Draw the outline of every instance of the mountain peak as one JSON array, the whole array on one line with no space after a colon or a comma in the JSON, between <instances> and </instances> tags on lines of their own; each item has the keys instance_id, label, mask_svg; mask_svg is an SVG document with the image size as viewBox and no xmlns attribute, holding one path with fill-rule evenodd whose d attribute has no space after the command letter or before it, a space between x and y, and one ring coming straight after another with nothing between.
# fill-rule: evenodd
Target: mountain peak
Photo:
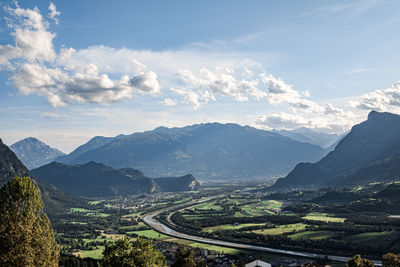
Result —
<instances>
[{"instance_id":1,"label":"mountain peak","mask_svg":"<svg viewBox=\"0 0 400 267\"><path fill-rule=\"evenodd\" d=\"M348 135L342 139L335 149L317 163L311 164L300 164L290 173L283 179L279 179L274 188L307 187L316 187L338 185L360 184L377 181L384 181L394 179L399 176L400 172L396 169L400 160L400 116L392 113L372 111L368 116L368 120L354 126Z\"/></svg>"},{"instance_id":2,"label":"mountain peak","mask_svg":"<svg viewBox=\"0 0 400 267\"><path fill-rule=\"evenodd\" d=\"M41 166L53 161L57 157L64 155L64 153L56 149L51 147L38 139L33 137L28 137L11 145L10 148L24 164L26 166L31 169Z\"/></svg>"},{"instance_id":3,"label":"mountain peak","mask_svg":"<svg viewBox=\"0 0 400 267\"><path fill-rule=\"evenodd\" d=\"M378 117L380 113L376 111L371 111L368 115L368 120L370 120L374 119Z\"/></svg>"},{"instance_id":4,"label":"mountain peak","mask_svg":"<svg viewBox=\"0 0 400 267\"><path fill-rule=\"evenodd\" d=\"M387 112L383 112L371 111L368 115L368 120L382 119L393 118L398 118L399 116L399 115Z\"/></svg>"},{"instance_id":5,"label":"mountain peak","mask_svg":"<svg viewBox=\"0 0 400 267\"><path fill-rule=\"evenodd\" d=\"M20 141L35 142L37 142L44 143L42 142L38 139L33 137L30 137L26 138Z\"/></svg>"},{"instance_id":6,"label":"mountain peak","mask_svg":"<svg viewBox=\"0 0 400 267\"><path fill-rule=\"evenodd\" d=\"M325 150L318 146L297 141L281 135L250 127L231 123L221 123L213 122L173 128L159 127L152 131L138 132L118 140L111 138L96 144L90 141L82 146L60 161L69 164L82 164L92 161L104 164L113 168L122 168L131 167L139 169L147 175L156 177L164 175L173 176L179 176L185 173L192 173L195 177L206 178L212 177L217 178L269 177L287 173L297 162L306 160L315 161L325 155Z\"/></svg>"}]
</instances>

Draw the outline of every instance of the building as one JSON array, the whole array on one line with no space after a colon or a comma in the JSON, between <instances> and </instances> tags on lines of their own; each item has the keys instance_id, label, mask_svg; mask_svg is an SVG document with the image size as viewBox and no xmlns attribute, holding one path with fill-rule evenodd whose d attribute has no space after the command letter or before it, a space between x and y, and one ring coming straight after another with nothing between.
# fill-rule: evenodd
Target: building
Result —
<instances>
[{"instance_id":1,"label":"building","mask_svg":"<svg viewBox=\"0 0 400 267\"><path fill-rule=\"evenodd\" d=\"M270 263L264 262L260 260L256 260L254 261L249 263L244 266L247 267L272 267L272 265Z\"/></svg>"}]
</instances>

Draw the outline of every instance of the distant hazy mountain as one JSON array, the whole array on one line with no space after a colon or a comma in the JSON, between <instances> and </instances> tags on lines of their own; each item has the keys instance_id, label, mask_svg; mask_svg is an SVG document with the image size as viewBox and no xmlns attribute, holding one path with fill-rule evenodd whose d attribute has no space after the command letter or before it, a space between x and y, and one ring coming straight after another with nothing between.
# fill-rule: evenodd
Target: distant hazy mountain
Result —
<instances>
[{"instance_id":1,"label":"distant hazy mountain","mask_svg":"<svg viewBox=\"0 0 400 267\"><path fill-rule=\"evenodd\" d=\"M86 143L80 146L69 154L67 155L63 155L56 158L55 161L62 163L69 163L71 162L78 157L86 152L100 147L109 143L119 137L110 137L96 136L90 140Z\"/></svg>"},{"instance_id":2,"label":"distant hazy mountain","mask_svg":"<svg viewBox=\"0 0 400 267\"><path fill-rule=\"evenodd\" d=\"M334 143L336 143L341 136L342 135L334 134L328 134L315 131L312 130L308 128L303 127L298 129L290 130L274 130L272 131L285 136L286 136L298 141L312 144L317 145L323 148L327 148L331 147Z\"/></svg>"},{"instance_id":3,"label":"distant hazy mountain","mask_svg":"<svg viewBox=\"0 0 400 267\"><path fill-rule=\"evenodd\" d=\"M170 128L160 127L152 131L137 133L106 140L105 144L96 146L83 153L77 153L78 149L87 148L93 143L93 139L59 161L69 164L82 164L92 161L99 162L115 168L131 167L139 169L149 176L155 177L160 176L178 176L190 173L199 178L244 178L267 177L285 174L301 161L316 161L324 156L325 152L321 147L310 144L300 142L279 134L256 129L251 127L234 124L207 123L179 128Z\"/></svg>"},{"instance_id":4,"label":"distant hazy mountain","mask_svg":"<svg viewBox=\"0 0 400 267\"><path fill-rule=\"evenodd\" d=\"M79 207L87 205L87 200L82 199L77 197L65 194L57 190L54 186L47 184L38 181L33 178L39 185L42 196L45 206L45 211L50 215L64 209L68 207ZM1 142L0 138L0 186L9 181L16 176L21 177L27 176L32 178L33 176L17 157L14 152Z\"/></svg>"},{"instance_id":5,"label":"distant hazy mountain","mask_svg":"<svg viewBox=\"0 0 400 267\"><path fill-rule=\"evenodd\" d=\"M51 147L46 144L35 138L30 137L17 142L10 146L10 149L14 151L17 156L28 169L33 169L51 162L56 158L60 156L65 155L64 153L56 149Z\"/></svg>"},{"instance_id":6,"label":"distant hazy mountain","mask_svg":"<svg viewBox=\"0 0 400 267\"><path fill-rule=\"evenodd\" d=\"M299 163L292 172L288 174L286 178L279 179L273 187L275 189L285 189L297 187L304 187L338 186L347 185L362 184L375 181L389 181L400 180L400 116L389 113L370 112L367 120L358 125L354 126L348 135L341 140L334 150L321 160L315 164L307 163Z\"/></svg>"},{"instance_id":7,"label":"distant hazy mountain","mask_svg":"<svg viewBox=\"0 0 400 267\"><path fill-rule=\"evenodd\" d=\"M53 162L49 164L36 169L32 170L32 174L41 181L55 185L59 189L65 192L80 196L93 197L102 197L128 195L139 193L168 192L182 191L195 189L198 185L197 181L192 175L188 175L180 177L169 177L153 179L146 177L138 170L130 168L118 169L114 169L103 164L91 162L81 165L70 166L62 163Z\"/></svg>"}]
</instances>

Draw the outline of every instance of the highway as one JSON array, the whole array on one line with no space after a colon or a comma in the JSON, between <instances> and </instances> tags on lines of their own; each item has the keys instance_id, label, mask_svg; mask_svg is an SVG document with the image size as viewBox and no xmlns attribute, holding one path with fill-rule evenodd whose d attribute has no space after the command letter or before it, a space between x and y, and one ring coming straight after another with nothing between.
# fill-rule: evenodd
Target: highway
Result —
<instances>
[{"instance_id":1,"label":"highway","mask_svg":"<svg viewBox=\"0 0 400 267\"><path fill-rule=\"evenodd\" d=\"M271 248L260 246L218 240L190 235L178 232L172 229L158 221L154 218L158 215L165 210L161 210L147 215L142 219L146 224L158 232L171 236L192 241L215 245L216 245L234 248L251 250L279 254L294 256L310 258L322 258L326 257L330 260L342 262L347 262L349 258L347 257L331 255L320 254L305 252L295 251L280 249ZM382 261L374 261L375 266L382 266Z\"/></svg>"}]
</instances>

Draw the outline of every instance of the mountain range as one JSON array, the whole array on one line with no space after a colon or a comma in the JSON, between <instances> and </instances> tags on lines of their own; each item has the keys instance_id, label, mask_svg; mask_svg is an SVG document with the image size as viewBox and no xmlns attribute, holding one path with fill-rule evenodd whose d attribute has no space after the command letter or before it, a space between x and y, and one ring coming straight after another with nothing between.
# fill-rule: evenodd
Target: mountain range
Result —
<instances>
[{"instance_id":1,"label":"mountain range","mask_svg":"<svg viewBox=\"0 0 400 267\"><path fill-rule=\"evenodd\" d=\"M52 215L59 212L64 209L70 207L83 207L87 205L87 200L63 193L56 189L53 185L47 184L37 180L33 176L23 164L17 157L14 152L7 147L0 139L0 186L8 182L13 178L17 176L20 177L30 177L34 179L38 185L42 194L42 198L45 205L45 210L47 214Z\"/></svg>"},{"instance_id":2,"label":"mountain range","mask_svg":"<svg viewBox=\"0 0 400 267\"><path fill-rule=\"evenodd\" d=\"M199 184L192 175L187 175L179 177L151 178L145 177L141 171L131 168L115 169L100 163L90 162L85 164L72 166L61 163L53 162L49 164L38 168L31 171L34 176L43 182L53 184L60 190L64 192L80 196L91 197L106 197L128 195L140 193L172 192L181 191L189 191L197 188Z\"/></svg>"},{"instance_id":3,"label":"mountain range","mask_svg":"<svg viewBox=\"0 0 400 267\"><path fill-rule=\"evenodd\" d=\"M136 133L129 135L121 135L113 138L97 137L82 145L68 155L57 158L55 161L71 165L84 164L92 161L105 164L114 168L134 168L139 169L147 175L152 177L163 176L180 176L190 172L196 177L204 179L221 178L256 178L276 176L288 173L299 161L317 161L325 155L327 151L318 146L298 141L279 134L250 127L232 124L208 123L206 124L198 124L181 128L171 128L159 127L152 131Z\"/></svg>"},{"instance_id":4,"label":"mountain range","mask_svg":"<svg viewBox=\"0 0 400 267\"><path fill-rule=\"evenodd\" d=\"M303 127L292 130L274 130L272 131L281 135L286 136L298 141L312 144L317 145L323 148L329 148L337 142L341 137L341 135L337 134L330 134L314 131L308 128Z\"/></svg>"},{"instance_id":5,"label":"mountain range","mask_svg":"<svg viewBox=\"0 0 400 267\"><path fill-rule=\"evenodd\" d=\"M316 163L300 163L284 178L279 179L272 187L272 189L311 188L365 184L371 182L386 182L400 180L400 116L389 113L381 113L373 111L369 115L367 120L353 127L350 132L338 144L333 151Z\"/></svg>"},{"instance_id":6,"label":"mountain range","mask_svg":"<svg viewBox=\"0 0 400 267\"><path fill-rule=\"evenodd\" d=\"M56 149L51 147L46 144L35 138L30 137L17 142L10 146L10 148L17 156L28 169L31 169L39 167L51 162L56 158L66 154Z\"/></svg>"}]
</instances>

